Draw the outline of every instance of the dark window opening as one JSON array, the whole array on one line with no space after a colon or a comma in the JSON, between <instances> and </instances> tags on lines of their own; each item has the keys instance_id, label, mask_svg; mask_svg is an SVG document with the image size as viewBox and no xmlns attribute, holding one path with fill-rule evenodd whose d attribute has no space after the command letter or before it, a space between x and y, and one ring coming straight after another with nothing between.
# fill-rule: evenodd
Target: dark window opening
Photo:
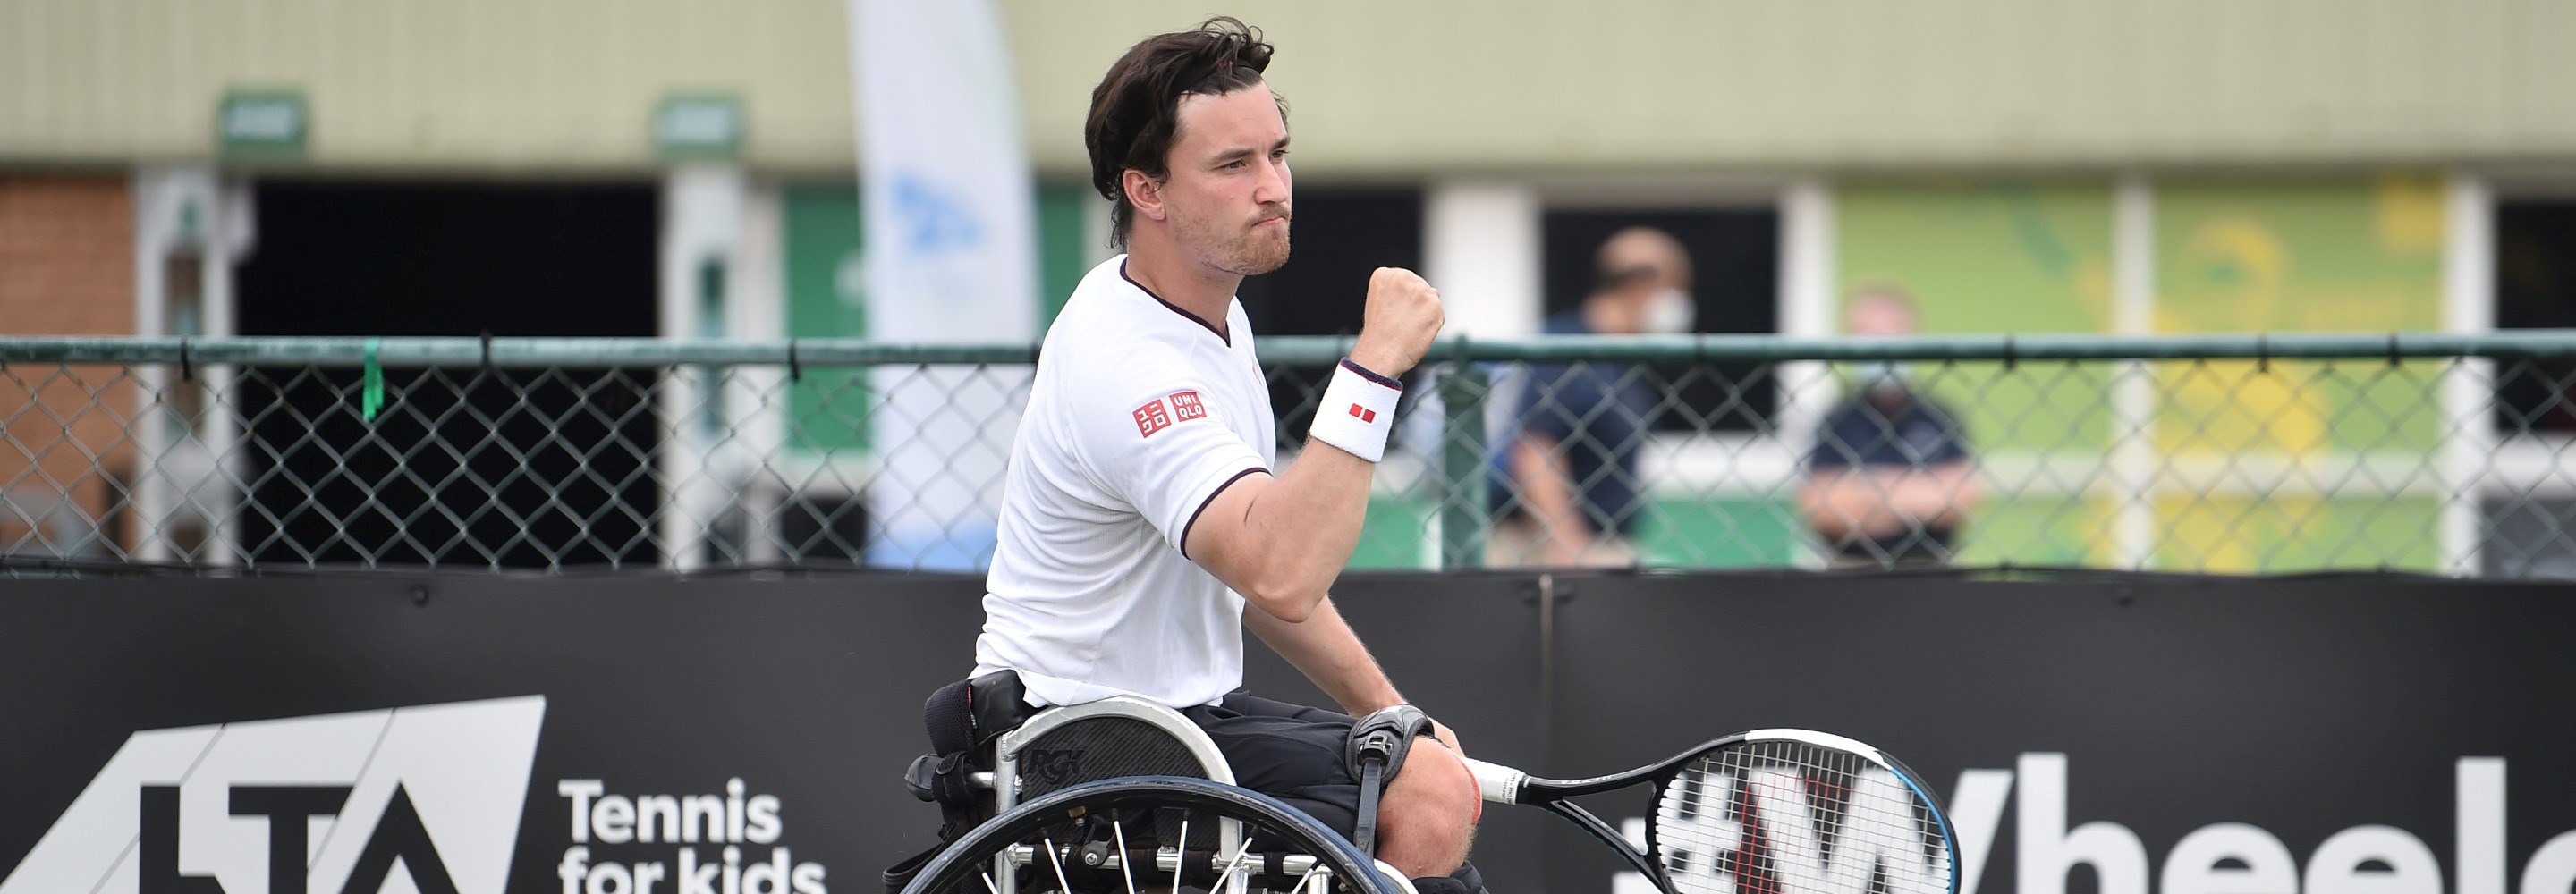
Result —
<instances>
[{"instance_id":1,"label":"dark window opening","mask_svg":"<svg viewBox=\"0 0 2576 894\"><path fill-rule=\"evenodd\" d=\"M1301 191L1295 201L1291 257L1279 271L1244 280L1237 294L1256 335L1355 335L1361 327L1370 272L1382 266L1422 270L1423 199L1418 189ZM1312 403L1331 374L1331 366L1271 367L1271 396L1283 446L1300 446L1313 417Z\"/></svg>"},{"instance_id":2,"label":"dark window opening","mask_svg":"<svg viewBox=\"0 0 2576 894\"><path fill-rule=\"evenodd\" d=\"M283 367L249 369L237 385L237 404L250 421L242 475L252 483L239 528L246 551L257 562L547 566L657 562L649 524L660 498L651 473L658 442L651 369L386 369L384 410L372 424L361 419L361 370ZM652 336L656 329L657 193L650 185L528 185L314 182L260 184L256 198L258 245L239 273L239 333L271 336Z\"/></svg>"},{"instance_id":3,"label":"dark window opening","mask_svg":"<svg viewBox=\"0 0 2576 894\"><path fill-rule=\"evenodd\" d=\"M2483 574L2489 578L2576 580L2576 541L2566 534L2576 527L2576 500L2518 496L2483 500L2485 538L2479 547Z\"/></svg>"},{"instance_id":4,"label":"dark window opening","mask_svg":"<svg viewBox=\"0 0 2576 894\"><path fill-rule=\"evenodd\" d=\"M2576 328L2576 200L2498 202L2496 213L2495 324L2499 329L2542 328ZM2507 437L2527 432L2576 432L2576 360L2552 359L2535 361L2503 360L2496 365L2498 395L2495 419L2498 434Z\"/></svg>"},{"instance_id":5,"label":"dark window opening","mask_svg":"<svg viewBox=\"0 0 2576 894\"><path fill-rule=\"evenodd\" d=\"M1547 212L1543 218L1545 311L1550 316L1575 310L1593 290L1598 278L1594 254L1615 231L1635 224L1659 228L1679 240L1690 256L1694 273L1690 290L1696 311L1692 329L1700 333L1777 333L1778 217L1776 210L1738 208L1699 210L1568 210ZM1659 393L1669 385L1673 399L1649 421L1654 431L1754 431L1766 426L1776 408L1775 382L1768 364L1716 363L1706 365L1656 364L1644 371Z\"/></svg>"}]
</instances>

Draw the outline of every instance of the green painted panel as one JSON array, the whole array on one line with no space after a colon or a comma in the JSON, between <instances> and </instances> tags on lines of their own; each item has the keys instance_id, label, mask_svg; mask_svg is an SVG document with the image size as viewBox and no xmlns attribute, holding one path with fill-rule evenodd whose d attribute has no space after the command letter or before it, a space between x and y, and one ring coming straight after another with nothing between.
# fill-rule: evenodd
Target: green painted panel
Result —
<instances>
[{"instance_id":1,"label":"green painted panel","mask_svg":"<svg viewBox=\"0 0 2576 894\"><path fill-rule=\"evenodd\" d=\"M2384 178L2252 183L2220 182L2161 185L2156 192L2157 329L2162 332L2367 331L2430 330L2442 327L2441 257L2445 224L2441 185L2436 178L2393 175ZM2169 450L2282 450L2294 453L2400 447L2433 450L2443 428L2433 406L2432 363L2393 375L2358 364L2236 362L2160 365L2160 380L2173 399L2157 420L2159 443Z\"/></svg>"},{"instance_id":2,"label":"green painted panel","mask_svg":"<svg viewBox=\"0 0 2576 894\"><path fill-rule=\"evenodd\" d=\"M1916 298L1925 332L2106 332L2112 330L2111 255L2111 189L2109 184L1968 183L1960 184L1845 185L1837 189L1838 280L1844 295L1881 284L1901 287Z\"/></svg>"},{"instance_id":3,"label":"green painted panel","mask_svg":"<svg viewBox=\"0 0 2576 894\"><path fill-rule=\"evenodd\" d=\"M2200 498L2177 496L2158 501L2159 524L2165 525L2154 561L2159 567L2222 573L2275 573L2333 569L2386 569L2437 572L2444 566L2440 552L2440 502L2434 498L2361 496L2252 498L2227 496Z\"/></svg>"},{"instance_id":4,"label":"green painted panel","mask_svg":"<svg viewBox=\"0 0 2576 894\"><path fill-rule=\"evenodd\" d=\"M858 192L850 183L790 185L783 190L786 334L798 338L864 336L868 330L860 261L862 221ZM813 367L805 370L801 381L790 387L790 443L800 449L818 452L865 452L868 447L867 411L872 401L864 369L852 367Z\"/></svg>"},{"instance_id":5,"label":"green painted panel","mask_svg":"<svg viewBox=\"0 0 2576 894\"><path fill-rule=\"evenodd\" d=\"M784 188L786 331L792 337L854 337L868 334L861 260L863 222L859 194L855 185L846 181L793 184ZM867 412L873 398L863 371L856 368L812 368L791 391L791 443L806 451L866 451L868 444ZM1039 185L1036 198L1041 314L1049 322L1089 267L1085 238L1086 189L1078 184L1049 183Z\"/></svg>"},{"instance_id":6,"label":"green painted panel","mask_svg":"<svg viewBox=\"0 0 2576 894\"><path fill-rule=\"evenodd\" d=\"M1911 295L1926 333L2107 332L2113 330L2111 186L2107 183L1968 182L1847 185L1837 189L1837 275L1842 301L1861 291L1890 286ZM1917 366L1918 383L1957 412L1979 450L2097 449L2109 443L2112 427L2106 415L2108 380L2098 373L2021 365L2008 375L1997 362Z\"/></svg>"},{"instance_id":7,"label":"green painted panel","mask_svg":"<svg viewBox=\"0 0 2576 894\"><path fill-rule=\"evenodd\" d=\"M1912 296L1926 333L2113 332L2113 186L2105 181L2052 182L1972 181L1848 185L1837 189L1838 310L1859 292L1891 286ZM1916 363L1913 381L1959 417L1978 456L1990 457L2000 452L2085 457L2105 456L2119 430L2112 412L2114 364L2049 361L2004 365L1996 362ZM1959 543L1961 564L2086 565L2108 560L2106 518L2076 498L1996 495L1969 517Z\"/></svg>"},{"instance_id":8,"label":"green painted panel","mask_svg":"<svg viewBox=\"0 0 2576 894\"><path fill-rule=\"evenodd\" d=\"M2222 571L2276 571L2320 567L2436 567L2435 511L2381 493L2394 483L2373 475L2336 475L2334 499L2297 493L2318 476L2303 471L2364 453L2416 455L2428 462L2449 430L2439 411L2438 363L2209 361L2157 364L2159 403L2152 430L2165 462L2180 468L2224 462L2234 468L2277 469L2292 491L2266 499L2161 494L2156 502L2164 566ZM2159 185L2156 200L2157 329L2162 332L2379 331L2439 329L2442 323L2441 257L2446 225L2440 182L2425 175L2277 182L2208 181Z\"/></svg>"},{"instance_id":9,"label":"green painted panel","mask_svg":"<svg viewBox=\"0 0 2576 894\"><path fill-rule=\"evenodd\" d=\"M1792 501L1759 498L1658 497L1637 526L1633 540L1646 565L1668 567L1777 567L1792 564L1796 538L1805 536ZM1358 547L1348 567L1356 569L1427 569L1436 566L1435 502L1425 494L1378 495L1372 498Z\"/></svg>"},{"instance_id":10,"label":"green painted panel","mask_svg":"<svg viewBox=\"0 0 2576 894\"><path fill-rule=\"evenodd\" d=\"M1797 539L1807 536L1793 501L1760 498L1694 497L1658 497L1634 530L1635 544L1644 565L1677 567L1779 567L1793 564Z\"/></svg>"},{"instance_id":11,"label":"green painted panel","mask_svg":"<svg viewBox=\"0 0 2576 894\"><path fill-rule=\"evenodd\" d=\"M2272 182L2183 182L2157 185L2155 219L2159 332L2260 331L2367 331L2438 328L2441 322L2440 265L2445 226L2441 184L2436 178L2393 175L2384 178Z\"/></svg>"},{"instance_id":12,"label":"green painted panel","mask_svg":"<svg viewBox=\"0 0 2576 894\"><path fill-rule=\"evenodd\" d=\"M1955 563L1966 566L2079 566L2116 564L2111 506L2097 506L2082 498L2036 495L1987 499L1961 532Z\"/></svg>"},{"instance_id":13,"label":"green painted panel","mask_svg":"<svg viewBox=\"0 0 2576 894\"><path fill-rule=\"evenodd\" d=\"M1347 566L1352 569L1431 569L1436 563L1432 523L1436 515L1433 499L1419 494L1384 495L1371 496L1358 545Z\"/></svg>"},{"instance_id":14,"label":"green painted panel","mask_svg":"<svg viewBox=\"0 0 2576 894\"><path fill-rule=\"evenodd\" d=\"M1086 216L1093 206L1088 200L1091 193L1086 185L1057 183L1039 185L1037 211L1041 278L1039 331L1044 332L1092 265L1086 234Z\"/></svg>"}]
</instances>

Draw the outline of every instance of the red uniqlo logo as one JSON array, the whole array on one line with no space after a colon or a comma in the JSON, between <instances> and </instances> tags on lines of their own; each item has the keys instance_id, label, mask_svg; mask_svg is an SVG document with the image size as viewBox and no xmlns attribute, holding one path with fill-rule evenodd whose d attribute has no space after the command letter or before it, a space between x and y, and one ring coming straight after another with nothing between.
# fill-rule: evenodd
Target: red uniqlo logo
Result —
<instances>
[{"instance_id":1,"label":"red uniqlo logo","mask_svg":"<svg viewBox=\"0 0 2576 894\"><path fill-rule=\"evenodd\" d=\"M1373 423L1376 416L1375 410L1366 409L1361 404L1353 403L1349 409L1349 415L1365 423Z\"/></svg>"},{"instance_id":2,"label":"red uniqlo logo","mask_svg":"<svg viewBox=\"0 0 2576 894\"><path fill-rule=\"evenodd\" d=\"M1173 424L1173 420L1162 399L1157 398L1138 408L1132 413L1140 432L1140 437L1147 437Z\"/></svg>"},{"instance_id":3,"label":"red uniqlo logo","mask_svg":"<svg viewBox=\"0 0 2576 894\"><path fill-rule=\"evenodd\" d=\"M1169 395L1169 400L1172 406L1176 421L1186 421L1205 418L1206 411L1198 393L1194 390L1182 390Z\"/></svg>"}]
</instances>

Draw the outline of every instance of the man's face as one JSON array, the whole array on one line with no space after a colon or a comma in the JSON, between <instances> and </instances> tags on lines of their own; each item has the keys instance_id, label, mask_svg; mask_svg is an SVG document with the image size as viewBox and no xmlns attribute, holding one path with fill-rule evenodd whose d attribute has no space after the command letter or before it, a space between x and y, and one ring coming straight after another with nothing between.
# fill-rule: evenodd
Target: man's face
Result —
<instances>
[{"instance_id":1,"label":"man's face","mask_svg":"<svg viewBox=\"0 0 2576 894\"><path fill-rule=\"evenodd\" d=\"M1856 336L1900 336L1913 334L1916 330L1914 315L1910 307L1899 300L1876 294L1865 294L1854 300L1848 311L1847 333Z\"/></svg>"},{"instance_id":2,"label":"man's face","mask_svg":"<svg viewBox=\"0 0 2576 894\"><path fill-rule=\"evenodd\" d=\"M1168 157L1168 176L1159 193L1179 249L1204 267L1242 276L1265 274L1283 265L1289 256L1292 185L1285 156L1290 136L1270 89L1258 85L1218 96L1188 95L1178 104L1176 137Z\"/></svg>"}]
</instances>

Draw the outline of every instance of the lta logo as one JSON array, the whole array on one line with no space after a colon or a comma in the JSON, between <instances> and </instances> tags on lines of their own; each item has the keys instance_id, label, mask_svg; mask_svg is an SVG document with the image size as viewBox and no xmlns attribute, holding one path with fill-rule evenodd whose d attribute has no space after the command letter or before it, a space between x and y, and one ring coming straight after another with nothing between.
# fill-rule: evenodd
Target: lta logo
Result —
<instances>
[{"instance_id":1,"label":"lta logo","mask_svg":"<svg viewBox=\"0 0 2576 894\"><path fill-rule=\"evenodd\" d=\"M51 894L72 890L108 894L374 894L387 888L430 894L501 894L510 862L544 709L543 696L502 699L134 733L0 886L0 894Z\"/></svg>"}]
</instances>

